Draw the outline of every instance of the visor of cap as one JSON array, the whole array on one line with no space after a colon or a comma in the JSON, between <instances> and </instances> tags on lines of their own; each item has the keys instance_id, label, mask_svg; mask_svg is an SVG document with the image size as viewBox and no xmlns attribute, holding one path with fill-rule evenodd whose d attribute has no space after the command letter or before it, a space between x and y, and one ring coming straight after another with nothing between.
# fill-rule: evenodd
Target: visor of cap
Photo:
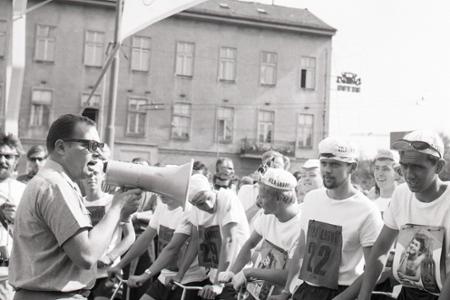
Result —
<instances>
[{"instance_id":1,"label":"visor of cap","mask_svg":"<svg viewBox=\"0 0 450 300\"><path fill-rule=\"evenodd\" d=\"M397 163L399 162L399 158L398 153L388 149L379 149L376 154L374 160L384 159L388 159L393 161Z\"/></svg>"},{"instance_id":2,"label":"visor of cap","mask_svg":"<svg viewBox=\"0 0 450 300\"><path fill-rule=\"evenodd\" d=\"M346 139L337 137L327 137L319 143L319 147L320 159L325 158L332 159L349 162L353 162L357 161L358 156L358 152L354 144L350 142Z\"/></svg>"},{"instance_id":3,"label":"visor of cap","mask_svg":"<svg viewBox=\"0 0 450 300\"><path fill-rule=\"evenodd\" d=\"M319 168L320 166L320 161L317 159L308 159L302 166L303 170L304 169Z\"/></svg>"},{"instance_id":4,"label":"visor of cap","mask_svg":"<svg viewBox=\"0 0 450 300\"><path fill-rule=\"evenodd\" d=\"M319 158L319 161L328 160L332 160L344 162L348 163L352 163L357 162L357 159L355 158L350 157L346 157L331 155L323 155L321 154ZM325 152L324 154L326 154Z\"/></svg>"}]
</instances>

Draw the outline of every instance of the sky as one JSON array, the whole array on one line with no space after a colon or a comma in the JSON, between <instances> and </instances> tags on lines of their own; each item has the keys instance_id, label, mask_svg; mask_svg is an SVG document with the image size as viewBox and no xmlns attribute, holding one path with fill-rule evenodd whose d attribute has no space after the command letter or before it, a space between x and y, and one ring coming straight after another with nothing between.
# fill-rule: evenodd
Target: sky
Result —
<instances>
[{"instance_id":1,"label":"sky","mask_svg":"<svg viewBox=\"0 0 450 300\"><path fill-rule=\"evenodd\" d=\"M387 146L389 141L389 132L419 129L431 129L450 134L450 84L450 19L448 15L450 8L450 1L442 0L424 1L420 0L274 0L276 5L288 6L307 9L321 19L338 30L333 38L330 104L330 133L336 135L344 135L352 137L370 148ZM362 80L361 93L336 92L336 76L345 71L357 73ZM272 0L260 0L255 2L271 4Z\"/></svg>"}]
</instances>

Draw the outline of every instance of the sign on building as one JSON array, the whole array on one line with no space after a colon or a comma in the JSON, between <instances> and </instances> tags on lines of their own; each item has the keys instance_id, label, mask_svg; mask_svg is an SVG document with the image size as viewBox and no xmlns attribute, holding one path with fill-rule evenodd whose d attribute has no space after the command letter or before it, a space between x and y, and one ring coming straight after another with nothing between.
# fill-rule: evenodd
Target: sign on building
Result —
<instances>
[{"instance_id":1,"label":"sign on building","mask_svg":"<svg viewBox=\"0 0 450 300\"><path fill-rule=\"evenodd\" d=\"M360 91L361 80L356 73L348 72L342 72L340 76L337 76L337 91L350 92L359 93Z\"/></svg>"}]
</instances>

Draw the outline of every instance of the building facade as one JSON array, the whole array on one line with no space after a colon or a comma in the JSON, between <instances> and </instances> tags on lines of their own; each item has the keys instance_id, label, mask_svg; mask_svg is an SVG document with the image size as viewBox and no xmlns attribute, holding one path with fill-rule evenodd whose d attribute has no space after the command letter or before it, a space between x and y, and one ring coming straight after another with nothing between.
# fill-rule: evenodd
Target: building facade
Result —
<instances>
[{"instance_id":1,"label":"building facade","mask_svg":"<svg viewBox=\"0 0 450 300\"><path fill-rule=\"evenodd\" d=\"M261 153L269 149L278 150L290 157L294 171L303 160L317 156L317 143L327 135L332 36L337 31L306 10L231 0L211 0L150 26L126 40L121 48L115 132L114 158L124 160L139 156L149 159L152 163L181 164L192 158L202 160L211 168L219 155L233 158L238 175L245 175L255 170ZM110 48L114 30L114 1L102 0L55 1L27 14L26 65L19 123L19 135L25 145L44 143L49 124L60 115L66 113L79 113L97 120L99 131L103 135L108 109L109 73L91 99L87 99L99 75ZM0 2L0 97L4 102L4 86L11 4L9 0Z\"/></svg>"}]
</instances>

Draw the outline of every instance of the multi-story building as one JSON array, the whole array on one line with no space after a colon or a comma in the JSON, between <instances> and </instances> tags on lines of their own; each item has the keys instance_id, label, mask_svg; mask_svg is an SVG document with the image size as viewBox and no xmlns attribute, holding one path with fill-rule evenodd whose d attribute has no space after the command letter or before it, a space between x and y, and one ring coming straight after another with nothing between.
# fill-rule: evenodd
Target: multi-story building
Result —
<instances>
[{"instance_id":1,"label":"multi-story building","mask_svg":"<svg viewBox=\"0 0 450 300\"><path fill-rule=\"evenodd\" d=\"M114 157L125 161L137 156L145 157L154 163L179 164L193 158L202 160L211 167L218 156L231 157L239 174L243 175L254 170L259 162L260 154L270 148L279 150L291 158L294 166L304 160L317 155L317 144L328 132L331 47L332 37L336 30L323 22L307 10L232 0L211 0L150 26L126 40L121 50L116 119ZM108 74L89 102L86 101L101 71L113 38L115 13L113 0L56 0L27 15L26 64L19 123L19 135L25 145L44 142L49 125L58 116L65 113L81 113L97 120L101 135L104 131L108 107ZM0 1L0 97L3 102L9 24L11 1Z\"/></svg>"}]
</instances>

